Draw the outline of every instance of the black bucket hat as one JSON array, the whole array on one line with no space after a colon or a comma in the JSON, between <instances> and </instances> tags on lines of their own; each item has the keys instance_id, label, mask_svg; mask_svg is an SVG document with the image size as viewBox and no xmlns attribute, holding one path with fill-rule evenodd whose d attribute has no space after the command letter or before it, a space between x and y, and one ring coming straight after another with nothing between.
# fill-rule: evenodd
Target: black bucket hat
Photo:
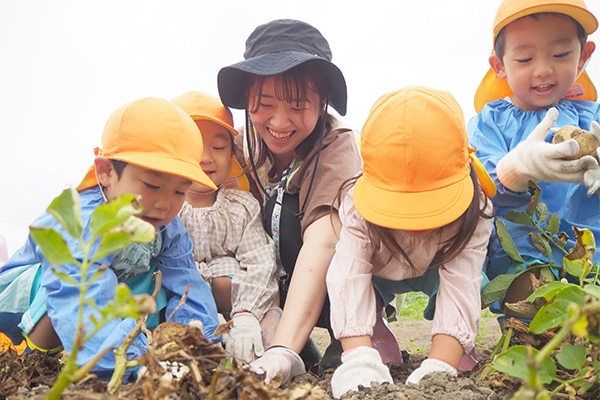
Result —
<instances>
[{"instance_id":1,"label":"black bucket hat","mask_svg":"<svg viewBox=\"0 0 600 400\"><path fill-rule=\"evenodd\" d=\"M329 102L341 116L346 114L347 96L346 82L342 73L331 61L332 55L328 42L316 28L302 21L287 19L280 19L258 26L247 39L244 56L245 60L221 69L218 74L218 89L222 101L226 106L237 109L244 109L246 105L243 82L251 74L263 76L277 75L301 64L307 62L315 63L325 76L330 94Z\"/></svg>"}]
</instances>

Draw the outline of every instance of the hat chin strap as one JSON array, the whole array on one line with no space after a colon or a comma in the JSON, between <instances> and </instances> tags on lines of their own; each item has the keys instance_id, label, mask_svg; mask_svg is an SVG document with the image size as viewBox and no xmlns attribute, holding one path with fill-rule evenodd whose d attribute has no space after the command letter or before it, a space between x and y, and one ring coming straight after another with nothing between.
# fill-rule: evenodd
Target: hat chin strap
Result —
<instances>
[{"instance_id":1,"label":"hat chin strap","mask_svg":"<svg viewBox=\"0 0 600 400\"><path fill-rule=\"evenodd\" d=\"M588 57L583 66L580 70L577 76L576 77L575 81L580 78L580 77L584 72L591 59L591 54L590 57Z\"/></svg>"}]
</instances>

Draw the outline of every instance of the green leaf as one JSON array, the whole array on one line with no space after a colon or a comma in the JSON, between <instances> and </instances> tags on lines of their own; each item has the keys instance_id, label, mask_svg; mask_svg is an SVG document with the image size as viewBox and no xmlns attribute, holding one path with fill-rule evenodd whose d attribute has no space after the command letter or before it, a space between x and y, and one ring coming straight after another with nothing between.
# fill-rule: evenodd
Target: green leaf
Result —
<instances>
[{"instance_id":1,"label":"green leaf","mask_svg":"<svg viewBox=\"0 0 600 400\"><path fill-rule=\"evenodd\" d=\"M90 224L90 230L95 237L101 236L106 232L120 225L130 217L130 216L139 214L141 211L141 205L134 195L122 195L113 200L108 203L103 204L95 209L92 215L92 220Z\"/></svg>"},{"instance_id":2,"label":"green leaf","mask_svg":"<svg viewBox=\"0 0 600 400\"><path fill-rule=\"evenodd\" d=\"M507 231L506 227L502 221L496 218L494 221L498 238L502 247L505 251L511 260L519 264L525 264L514 242Z\"/></svg>"},{"instance_id":3,"label":"green leaf","mask_svg":"<svg viewBox=\"0 0 600 400\"><path fill-rule=\"evenodd\" d=\"M592 365L594 368L595 369L599 372L600 372L600 361L596 360L595 359L592 363Z\"/></svg>"},{"instance_id":4,"label":"green leaf","mask_svg":"<svg viewBox=\"0 0 600 400\"><path fill-rule=\"evenodd\" d=\"M556 235L558 233L560 226L560 220L557 215L556 213L552 213L549 217L547 221L547 224L545 229L552 235Z\"/></svg>"},{"instance_id":5,"label":"green leaf","mask_svg":"<svg viewBox=\"0 0 600 400\"><path fill-rule=\"evenodd\" d=\"M498 371L523 380L529 380L529 374L527 358L527 347L520 345L510 347L506 352L499 354L492 363L492 367ZM551 358L547 358L542 363L537 372L538 377L542 383L547 384L551 383L556 374L556 366ZM529 348L532 358L540 352L533 348Z\"/></svg>"},{"instance_id":6,"label":"green leaf","mask_svg":"<svg viewBox=\"0 0 600 400\"><path fill-rule=\"evenodd\" d=\"M588 275L591 269L591 264L585 259L579 259L571 260L566 255L563 259L563 265L566 270L569 274L578 278L582 278Z\"/></svg>"},{"instance_id":7,"label":"green leaf","mask_svg":"<svg viewBox=\"0 0 600 400\"><path fill-rule=\"evenodd\" d=\"M531 195L530 200L530 201L526 207L526 212L529 216L533 216L534 212L538 205L541 195L541 190L533 181L529 181L528 184L528 189Z\"/></svg>"},{"instance_id":8,"label":"green leaf","mask_svg":"<svg viewBox=\"0 0 600 400\"><path fill-rule=\"evenodd\" d=\"M88 281L87 283L90 285L94 282L96 281L103 276L106 271L106 270L108 267L107 265L103 265L99 267Z\"/></svg>"},{"instance_id":9,"label":"green leaf","mask_svg":"<svg viewBox=\"0 0 600 400\"><path fill-rule=\"evenodd\" d=\"M565 283L559 281L555 281L544 285L539 288L532 293L526 300L532 303L536 298L540 297L544 297L547 301L551 301L557 293L564 289L567 286L573 284Z\"/></svg>"},{"instance_id":10,"label":"green leaf","mask_svg":"<svg viewBox=\"0 0 600 400\"><path fill-rule=\"evenodd\" d=\"M116 253L127 246L132 243L130 234L123 232L107 232L103 237L100 245L90 262L93 263L97 261L110 254Z\"/></svg>"},{"instance_id":11,"label":"green leaf","mask_svg":"<svg viewBox=\"0 0 600 400\"><path fill-rule=\"evenodd\" d=\"M518 275L506 274L501 274L494 278L494 279L484 286L481 293L483 306L487 307L504 296L508 288L513 281Z\"/></svg>"},{"instance_id":12,"label":"green leaf","mask_svg":"<svg viewBox=\"0 0 600 400\"><path fill-rule=\"evenodd\" d=\"M583 288L584 291L588 294L596 298L596 299L600 299L600 286L599 286L595 284L591 284L589 285L585 285Z\"/></svg>"},{"instance_id":13,"label":"green leaf","mask_svg":"<svg viewBox=\"0 0 600 400\"><path fill-rule=\"evenodd\" d=\"M538 220L539 225L540 224L546 221L546 220L548 216L548 208L546 204L541 202L536 206L535 210L535 214Z\"/></svg>"},{"instance_id":14,"label":"green leaf","mask_svg":"<svg viewBox=\"0 0 600 400\"><path fill-rule=\"evenodd\" d=\"M568 296L562 297L570 292L568 288L559 293L555 299L550 303L543 306L538 312L531 322L529 328L531 332L539 334L563 325L567 321L569 314L569 305L573 303L573 299ZM579 302L575 301L577 304L581 304Z\"/></svg>"},{"instance_id":15,"label":"green leaf","mask_svg":"<svg viewBox=\"0 0 600 400\"><path fill-rule=\"evenodd\" d=\"M565 368L571 370L578 370L582 368L585 364L587 354L585 346L579 345L575 345L567 344L556 356L556 360Z\"/></svg>"},{"instance_id":16,"label":"green leaf","mask_svg":"<svg viewBox=\"0 0 600 400\"><path fill-rule=\"evenodd\" d=\"M118 232L122 231L130 234L132 243L140 243L152 241L155 237L157 233L155 227L151 224L141 219L134 216L130 216L122 225L121 227L117 227L112 231Z\"/></svg>"},{"instance_id":17,"label":"green leaf","mask_svg":"<svg viewBox=\"0 0 600 400\"><path fill-rule=\"evenodd\" d=\"M74 286L79 286L79 283L70 275L66 274L66 273L61 271L54 267L52 269L53 273L59 277L59 279L60 279Z\"/></svg>"},{"instance_id":18,"label":"green leaf","mask_svg":"<svg viewBox=\"0 0 600 400\"><path fill-rule=\"evenodd\" d=\"M50 228L46 228L30 227L30 233L33 239L41 249L48 261L54 264L79 264L79 262L72 257L71 252L67 244L58 232Z\"/></svg>"},{"instance_id":19,"label":"green leaf","mask_svg":"<svg viewBox=\"0 0 600 400\"><path fill-rule=\"evenodd\" d=\"M79 196L76 190L72 188L66 189L57 197L52 201L47 210L65 229L71 236L76 239L80 238L82 232L82 228L80 208Z\"/></svg>"},{"instance_id":20,"label":"green leaf","mask_svg":"<svg viewBox=\"0 0 600 400\"><path fill-rule=\"evenodd\" d=\"M540 233L536 232L529 232L528 235L533 244L545 257L549 258L552 252L548 240L541 235Z\"/></svg>"},{"instance_id":21,"label":"green leaf","mask_svg":"<svg viewBox=\"0 0 600 400\"><path fill-rule=\"evenodd\" d=\"M536 226L534 222L530 216L526 213L522 211L516 210L512 209L514 210L510 210L503 214L503 217L507 220L511 222L523 225L534 227Z\"/></svg>"}]
</instances>

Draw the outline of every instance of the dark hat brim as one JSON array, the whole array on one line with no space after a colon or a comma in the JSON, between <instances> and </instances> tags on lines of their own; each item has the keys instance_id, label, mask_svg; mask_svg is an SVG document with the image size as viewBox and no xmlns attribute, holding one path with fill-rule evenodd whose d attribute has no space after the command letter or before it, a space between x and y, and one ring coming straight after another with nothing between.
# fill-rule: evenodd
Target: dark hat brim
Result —
<instances>
[{"instance_id":1,"label":"dark hat brim","mask_svg":"<svg viewBox=\"0 0 600 400\"><path fill-rule=\"evenodd\" d=\"M330 97L329 103L341 115L345 115L347 106L347 89L345 79L339 68L329 61L319 56L301 52L289 51L270 53L248 59L223 68L218 72L218 89L221 100L226 106L236 109L246 109L246 103L243 82L247 79L249 74L264 76L277 75L306 62L316 63L326 76Z\"/></svg>"}]
</instances>

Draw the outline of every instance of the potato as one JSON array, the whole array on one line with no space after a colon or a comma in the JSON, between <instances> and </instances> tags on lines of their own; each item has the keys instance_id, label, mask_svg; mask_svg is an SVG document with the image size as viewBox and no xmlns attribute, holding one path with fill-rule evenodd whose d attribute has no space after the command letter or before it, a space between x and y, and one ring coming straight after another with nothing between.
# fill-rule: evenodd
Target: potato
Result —
<instances>
[{"instance_id":1,"label":"potato","mask_svg":"<svg viewBox=\"0 0 600 400\"><path fill-rule=\"evenodd\" d=\"M574 126L566 126L557 131L553 138L552 143L560 143L570 139L575 139L579 145L579 153L573 156L563 158L566 160L575 160L587 155L593 156L597 160L600 162L596 149L600 146L600 144L594 135L587 131Z\"/></svg>"}]
</instances>

